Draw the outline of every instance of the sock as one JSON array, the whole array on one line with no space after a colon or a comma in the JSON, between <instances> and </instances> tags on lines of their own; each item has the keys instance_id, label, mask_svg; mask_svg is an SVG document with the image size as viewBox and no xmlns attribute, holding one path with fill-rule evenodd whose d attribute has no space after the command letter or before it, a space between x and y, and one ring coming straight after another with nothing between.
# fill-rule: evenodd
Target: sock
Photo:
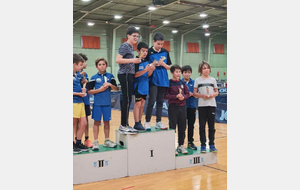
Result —
<instances>
[{"instance_id":1,"label":"sock","mask_svg":"<svg viewBox=\"0 0 300 190\"><path fill-rule=\"evenodd\" d=\"M76 140L76 145L81 144L81 140Z\"/></svg>"},{"instance_id":2,"label":"sock","mask_svg":"<svg viewBox=\"0 0 300 190\"><path fill-rule=\"evenodd\" d=\"M105 138L105 141L109 140L109 138Z\"/></svg>"},{"instance_id":3,"label":"sock","mask_svg":"<svg viewBox=\"0 0 300 190\"><path fill-rule=\"evenodd\" d=\"M88 140L89 136L85 136L85 141Z\"/></svg>"},{"instance_id":4,"label":"sock","mask_svg":"<svg viewBox=\"0 0 300 190\"><path fill-rule=\"evenodd\" d=\"M141 120L139 122L141 125Z\"/></svg>"},{"instance_id":5,"label":"sock","mask_svg":"<svg viewBox=\"0 0 300 190\"><path fill-rule=\"evenodd\" d=\"M98 142L98 139L95 139L93 140Z\"/></svg>"}]
</instances>

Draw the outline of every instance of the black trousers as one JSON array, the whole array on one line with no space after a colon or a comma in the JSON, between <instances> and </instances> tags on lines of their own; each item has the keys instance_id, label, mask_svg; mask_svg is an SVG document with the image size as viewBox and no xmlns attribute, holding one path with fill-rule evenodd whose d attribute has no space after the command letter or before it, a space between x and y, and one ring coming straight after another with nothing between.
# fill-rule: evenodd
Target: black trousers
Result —
<instances>
[{"instance_id":1,"label":"black trousers","mask_svg":"<svg viewBox=\"0 0 300 190\"><path fill-rule=\"evenodd\" d=\"M169 105L168 110L169 126L171 129L175 129L175 133L176 131L176 125L178 125L178 142L179 146L184 144L185 135L186 125L186 107L184 106L177 106Z\"/></svg>"},{"instance_id":2,"label":"black trousers","mask_svg":"<svg viewBox=\"0 0 300 190\"><path fill-rule=\"evenodd\" d=\"M134 86L134 74L130 74L126 73L127 74L118 74L118 78L120 82L121 86L122 95L121 112L121 125L123 126L127 126L129 125L128 121L129 113L129 109L132 99L133 92Z\"/></svg>"},{"instance_id":3,"label":"black trousers","mask_svg":"<svg viewBox=\"0 0 300 190\"><path fill-rule=\"evenodd\" d=\"M188 142L194 142L194 137L193 139L194 133L194 125L196 118L196 108L189 108L185 109L187 110L187 115L188 131Z\"/></svg>"},{"instance_id":4,"label":"black trousers","mask_svg":"<svg viewBox=\"0 0 300 190\"><path fill-rule=\"evenodd\" d=\"M208 126L209 132L208 130L209 136L209 145L214 145L215 133L215 109L217 108L208 106L206 107L198 107L199 119L199 129L201 146L206 146L206 136L205 129L206 121L208 122Z\"/></svg>"},{"instance_id":5,"label":"black trousers","mask_svg":"<svg viewBox=\"0 0 300 190\"><path fill-rule=\"evenodd\" d=\"M149 93L149 97L146 111L146 115L145 120L146 118L146 122L150 122L152 114L153 107L155 102L156 102L156 122L160 122L161 121L162 111L164 99L165 94L166 90L166 87L161 87L157 86L150 82Z\"/></svg>"}]
</instances>

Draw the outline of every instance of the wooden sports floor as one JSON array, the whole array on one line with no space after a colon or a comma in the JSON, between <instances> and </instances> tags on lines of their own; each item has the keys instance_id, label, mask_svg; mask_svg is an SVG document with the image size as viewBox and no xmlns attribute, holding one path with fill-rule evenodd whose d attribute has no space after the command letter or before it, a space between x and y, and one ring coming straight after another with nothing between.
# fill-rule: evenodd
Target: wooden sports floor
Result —
<instances>
[{"instance_id":1,"label":"wooden sports floor","mask_svg":"<svg viewBox=\"0 0 300 190\"><path fill-rule=\"evenodd\" d=\"M218 150L218 163L209 165L181 169L177 169L169 171L122 178L104 181L90 183L77 185L73 185L73 190L226 190L227 188L227 124L216 123L215 126L216 130L215 139L215 145ZM110 140L115 141L115 131L120 124L120 116L121 112L117 110L112 110L112 119L110 123ZM194 133L194 143L196 146L200 146L199 135L199 128L198 119L196 119ZM93 120L89 116L89 138L93 143ZM99 130L99 144L103 144L104 140L103 123ZM134 125L133 113L130 111L129 120L130 127ZM168 126L168 117L162 117L162 121L164 125ZM151 126L155 126L156 117L152 115L151 122ZM187 147L187 130L184 147ZM143 115L142 122L144 124L145 119ZM177 132L175 137L177 142ZM206 132L208 131L206 127Z\"/></svg>"}]
</instances>

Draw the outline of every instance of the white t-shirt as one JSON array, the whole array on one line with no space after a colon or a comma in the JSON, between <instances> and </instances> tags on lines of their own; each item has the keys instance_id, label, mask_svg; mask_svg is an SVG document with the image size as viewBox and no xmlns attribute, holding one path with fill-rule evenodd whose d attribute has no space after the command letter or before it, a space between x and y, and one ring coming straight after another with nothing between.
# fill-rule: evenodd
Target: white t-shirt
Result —
<instances>
[{"instance_id":1,"label":"white t-shirt","mask_svg":"<svg viewBox=\"0 0 300 190\"><path fill-rule=\"evenodd\" d=\"M198 93L203 94L212 94L214 93L214 89L217 88L217 83L215 79L215 78L209 76L209 78L204 79L200 76L196 78L194 84L194 88L196 88L198 89ZM216 107L216 102L215 98L206 99L200 98L199 97L198 103L198 107L202 107L209 106Z\"/></svg>"}]
</instances>

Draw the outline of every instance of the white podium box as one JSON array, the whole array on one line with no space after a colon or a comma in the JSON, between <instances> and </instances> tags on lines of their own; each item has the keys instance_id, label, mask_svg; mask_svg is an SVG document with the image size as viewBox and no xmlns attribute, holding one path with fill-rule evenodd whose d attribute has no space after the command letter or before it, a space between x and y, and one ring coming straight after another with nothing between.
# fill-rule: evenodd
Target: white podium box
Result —
<instances>
[{"instance_id":1,"label":"white podium box","mask_svg":"<svg viewBox=\"0 0 300 190\"><path fill-rule=\"evenodd\" d=\"M179 153L176 157L176 169L191 167L199 166L204 165L213 164L217 163L217 153L210 152L210 149L206 149L206 153L201 153L200 148L201 150L201 146L196 147L199 148L196 150L186 149L188 152L188 154L183 154Z\"/></svg>"},{"instance_id":2,"label":"white podium box","mask_svg":"<svg viewBox=\"0 0 300 190\"><path fill-rule=\"evenodd\" d=\"M131 176L171 170L175 169L175 132L173 129L163 130L155 129L155 127L151 127L151 131L144 132L140 132L134 135L125 135L116 130L116 143L127 148L128 162L128 176Z\"/></svg>"},{"instance_id":3,"label":"white podium box","mask_svg":"<svg viewBox=\"0 0 300 190\"><path fill-rule=\"evenodd\" d=\"M125 148L118 145L116 148L107 148L100 144L99 151L92 151L91 149L87 152L83 152L79 154L73 154L73 184L87 183L105 180L119 178L127 176L127 151Z\"/></svg>"}]
</instances>

